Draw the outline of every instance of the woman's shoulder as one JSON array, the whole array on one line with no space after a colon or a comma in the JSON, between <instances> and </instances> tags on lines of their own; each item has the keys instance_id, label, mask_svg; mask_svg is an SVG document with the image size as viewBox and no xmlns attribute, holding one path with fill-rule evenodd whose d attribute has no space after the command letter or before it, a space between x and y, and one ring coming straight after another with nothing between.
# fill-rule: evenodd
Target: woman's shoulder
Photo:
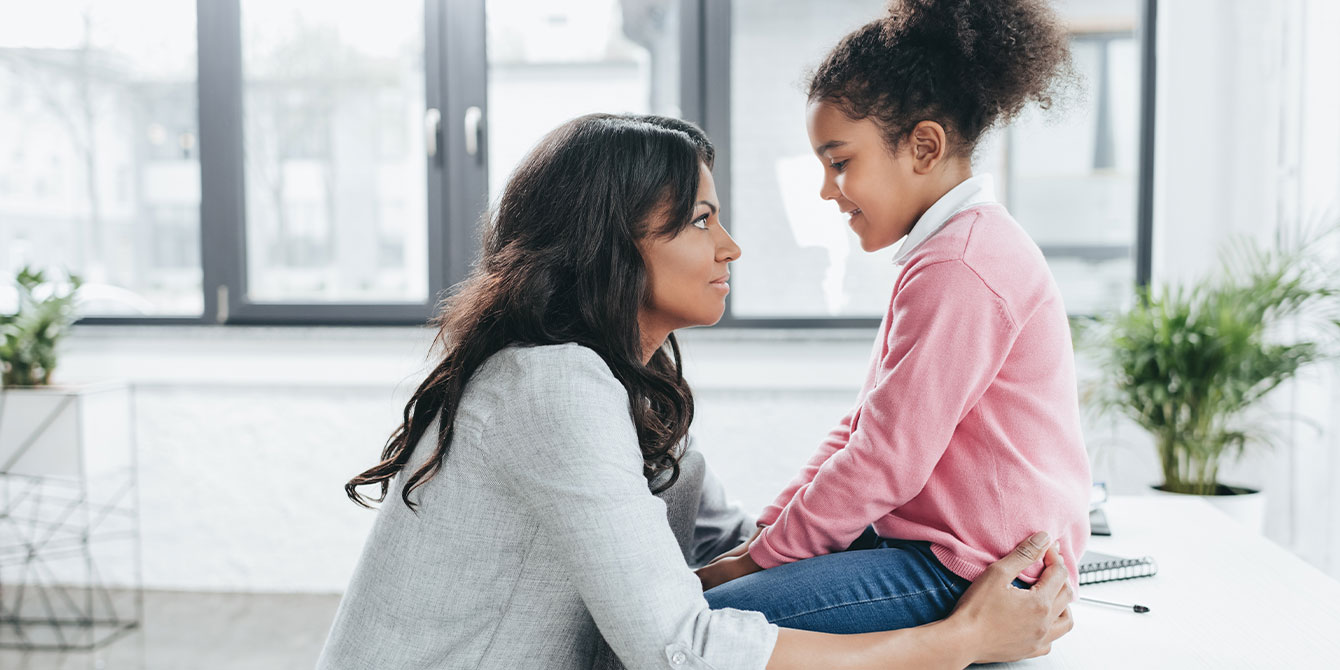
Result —
<instances>
[{"instance_id":1,"label":"woman's shoulder","mask_svg":"<svg viewBox=\"0 0 1340 670\"><path fill-rule=\"evenodd\" d=\"M613 457L608 445L613 441L631 445L625 454L631 470L641 472L641 458L629 409L628 393L595 350L575 344L533 346L509 346L490 357L471 380L462 399L457 424L463 414L480 444L488 444L489 459L508 472L534 467L535 462L546 458L574 460L581 451L598 450L604 459Z\"/></svg>"},{"instance_id":2,"label":"woman's shoulder","mask_svg":"<svg viewBox=\"0 0 1340 670\"><path fill-rule=\"evenodd\" d=\"M581 407L583 415L594 409L615 408L627 414L627 397L624 389L601 357L594 350L576 343L549 345L511 345L493 354L472 376L467 393L487 396L491 406L509 408L512 415L523 416L528 413L548 413Z\"/></svg>"},{"instance_id":3,"label":"woman's shoulder","mask_svg":"<svg viewBox=\"0 0 1340 670\"><path fill-rule=\"evenodd\" d=\"M502 385L516 387L542 386L565 381L581 381L598 384L604 382L618 384L604 360L593 350L575 342L549 345L510 345L493 354L477 371L472 381L489 380Z\"/></svg>"}]
</instances>

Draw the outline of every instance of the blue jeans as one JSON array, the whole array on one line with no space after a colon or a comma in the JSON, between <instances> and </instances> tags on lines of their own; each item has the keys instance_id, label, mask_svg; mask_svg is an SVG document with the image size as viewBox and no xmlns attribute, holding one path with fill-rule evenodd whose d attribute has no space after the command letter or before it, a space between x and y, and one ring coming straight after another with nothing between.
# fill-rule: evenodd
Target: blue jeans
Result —
<instances>
[{"instance_id":1,"label":"blue jeans","mask_svg":"<svg viewBox=\"0 0 1340 670\"><path fill-rule=\"evenodd\" d=\"M708 590L704 595L712 609L731 608L763 612L769 621L783 627L831 633L860 633L914 627L946 618L971 583L949 571L934 557L927 542L880 538L869 528L843 552L814 557L754 573Z\"/></svg>"}]
</instances>

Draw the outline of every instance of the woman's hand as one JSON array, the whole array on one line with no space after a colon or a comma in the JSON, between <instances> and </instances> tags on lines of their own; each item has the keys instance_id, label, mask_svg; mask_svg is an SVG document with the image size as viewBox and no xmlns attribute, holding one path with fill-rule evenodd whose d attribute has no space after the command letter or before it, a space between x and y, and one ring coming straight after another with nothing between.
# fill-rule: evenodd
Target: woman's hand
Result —
<instances>
[{"instance_id":1,"label":"woman's hand","mask_svg":"<svg viewBox=\"0 0 1340 670\"><path fill-rule=\"evenodd\" d=\"M704 591L738 578L762 570L754 561L746 550L737 555L720 557L709 564L695 571L702 583L702 587Z\"/></svg>"},{"instance_id":2,"label":"woman's hand","mask_svg":"<svg viewBox=\"0 0 1340 670\"><path fill-rule=\"evenodd\" d=\"M964 626L966 638L974 646L973 662L1007 662L1049 654L1052 642L1072 629L1073 621L1068 607L1074 598L1062 558L1045 533L1038 533L1023 542L1009 555L994 563L969 587L946 623ZM1040 558L1044 560L1045 568L1037 583L1027 590L1014 587L1011 581Z\"/></svg>"},{"instance_id":3,"label":"woman's hand","mask_svg":"<svg viewBox=\"0 0 1340 670\"><path fill-rule=\"evenodd\" d=\"M744 541L736 547L713 558L707 565L710 565L725 558L740 556L747 553L748 549L760 534L765 526L760 526L755 528L754 532Z\"/></svg>"}]
</instances>

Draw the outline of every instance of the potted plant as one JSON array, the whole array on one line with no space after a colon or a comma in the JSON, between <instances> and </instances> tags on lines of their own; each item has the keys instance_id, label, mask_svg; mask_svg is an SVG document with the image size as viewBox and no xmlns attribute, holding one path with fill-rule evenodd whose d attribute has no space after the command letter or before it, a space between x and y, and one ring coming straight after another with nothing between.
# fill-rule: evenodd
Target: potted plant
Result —
<instances>
[{"instance_id":1,"label":"potted plant","mask_svg":"<svg viewBox=\"0 0 1340 670\"><path fill-rule=\"evenodd\" d=\"M25 522L0 524L0 550L8 553L10 566L0 566L0 578L17 593L29 594L0 609L0 645L24 648L92 649L137 625L140 617L138 554L138 519L131 407L125 382L65 385L52 384L59 344L76 319L76 302L82 281L73 274L57 280L26 267L16 275L17 309L13 314L0 314L0 487L0 519L10 516Z\"/></svg>"},{"instance_id":2,"label":"potted plant","mask_svg":"<svg viewBox=\"0 0 1340 670\"><path fill-rule=\"evenodd\" d=\"M68 332L75 319L75 299L82 280L76 275L68 274L68 288L63 292L52 282L48 282L43 272L24 267L14 280L18 291L18 309L13 315L0 315L0 386L45 386L50 384L57 361L56 346Z\"/></svg>"},{"instance_id":3,"label":"potted plant","mask_svg":"<svg viewBox=\"0 0 1340 670\"><path fill-rule=\"evenodd\" d=\"M1278 431L1271 428L1279 416L1264 410L1262 400L1305 367L1333 355L1340 331L1340 283L1335 272L1315 252L1334 231L1265 249L1246 240L1236 240L1221 257L1220 271L1186 286L1143 290L1133 308L1100 320L1084 337L1095 339L1105 382L1098 396L1098 409L1128 416L1153 436L1163 476L1159 491L1203 496L1227 511L1235 506L1225 497L1257 492L1223 483L1219 478L1221 467L1239 457L1249 445L1275 445ZM1263 498L1241 520L1259 530L1264 518Z\"/></svg>"},{"instance_id":4,"label":"potted plant","mask_svg":"<svg viewBox=\"0 0 1340 670\"><path fill-rule=\"evenodd\" d=\"M67 274L63 281L52 281L44 272L25 267L15 275L16 309L13 314L0 314L0 476L66 474L72 471L70 450L79 443L84 424L81 418L85 397L97 388L86 386L53 386L52 379L57 363L57 347L76 319L75 303L82 281L77 275Z\"/></svg>"}]
</instances>

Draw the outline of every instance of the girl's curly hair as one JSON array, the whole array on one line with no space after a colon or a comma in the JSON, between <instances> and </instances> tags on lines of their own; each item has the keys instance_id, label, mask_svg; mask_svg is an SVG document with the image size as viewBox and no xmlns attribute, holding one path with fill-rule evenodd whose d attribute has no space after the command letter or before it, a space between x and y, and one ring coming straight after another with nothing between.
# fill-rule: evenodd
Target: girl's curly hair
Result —
<instances>
[{"instance_id":1,"label":"girl's curly hair","mask_svg":"<svg viewBox=\"0 0 1340 670\"><path fill-rule=\"evenodd\" d=\"M873 118L882 129L890 150L896 149L918 122L936 120L947 132L953 154L969 156L984 132L997 125L1010 122L1032 101L1046 110L1063 97L1075 79L1066 29L1045 0L892 0L885 16L861 27L844 37L809 78L808 99L837 105L851 119Z\"/></svg>"}]
</instances>

